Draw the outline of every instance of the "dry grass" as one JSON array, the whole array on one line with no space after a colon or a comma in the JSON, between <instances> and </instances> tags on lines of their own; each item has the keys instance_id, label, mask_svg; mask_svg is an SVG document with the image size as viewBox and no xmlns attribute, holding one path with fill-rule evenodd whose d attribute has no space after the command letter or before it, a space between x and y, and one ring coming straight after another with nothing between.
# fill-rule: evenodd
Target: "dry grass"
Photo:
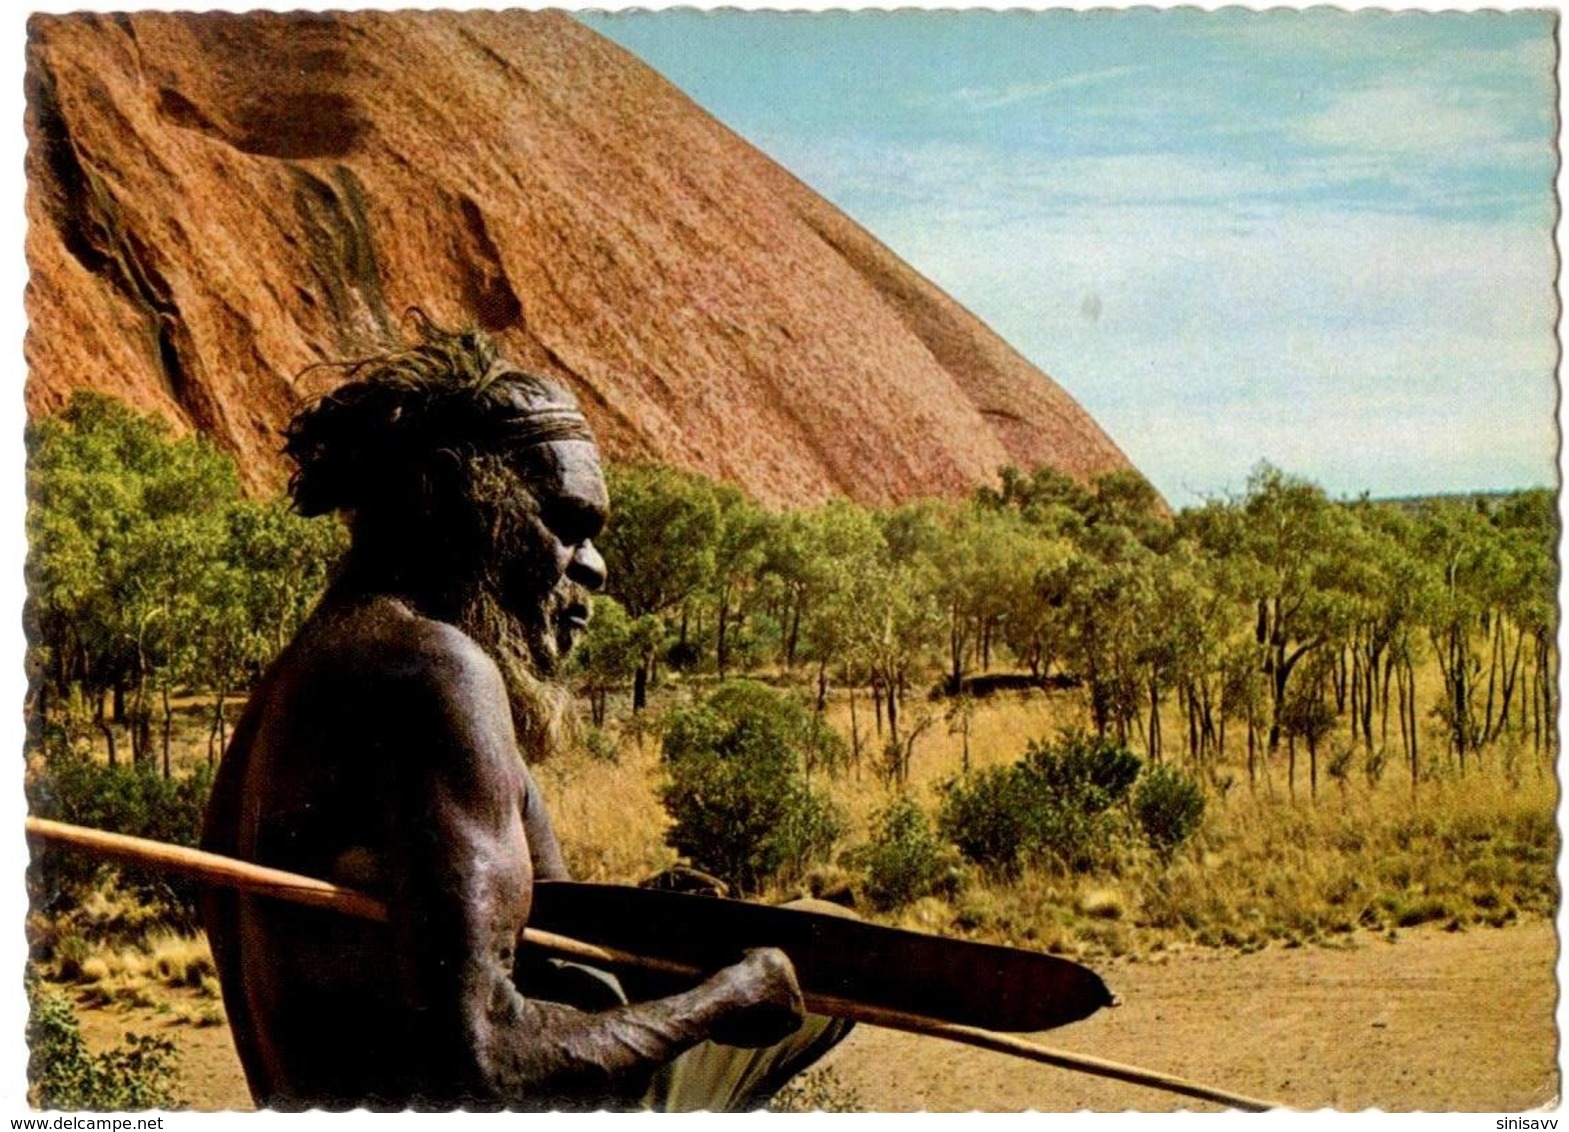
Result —
<instances>
[{"instance_id":1,"label":"dry grass","mask_svg":"<svg viewBox=\"0 0 1569 1132\"><path fill-rule=\"evenodd\" d=\"M216 1025L224 1021L215 966L205 938L160 930L149 935L144 945L136 947L58 948L53 977L77 986L79 1000L87 1006L117 1006L150 1008L174 1014L181 1021L197 1026Z\"/></svg>"},{"instance_id":2,"label":"dry grass","mask_svg":"<svg viewBox=\"0 0 1569 1132\"><path fill-rule=\"evenodd\" d=\"M1414 795L1397 751L1377 784L1368 783L1360 753L1346 778L1333 781L1326 771L1339 734L1321 751L1318 796L1309 797L1307 754L1299 750L1295 795L1288 789L1284 751L1249 784L1238 737L1211 780L1230 780L1230 789L1208 789L1208 809L1200 835L1167 866L1132 850L1106 875L1026 875L1006 884L972 874L955 900L924 899L892 917L905 925L1079 953L1146 952L1185 942L1255 948L1270 942L1332 941L1359 930L1391 931L1429 921L1459 928L1551 913L1557 906L1556 784L1549 757L1507 741L1484 752L1462 779L1446 756L1440 734L1423 734L1423 778ZM573 873L584 880L636 883L676 861L663 839L668 823L658 799L660 700L636 727L614 720L596 744L535 768ZM1080 693L1000 693L977 703L968 739L971 768L1010 763L1021 757L1027 744L1088 722ZM946 704L911 696L900 718L903 732L921 728L913 749L909 790L930 814L940 803L940 784L962 772L964 738L945 718ZM862 760L839 775L815 778L850 819L845 848L865 840L871 817L895 795L876 770L883 741L864 692L856 700ZM91 956L96 982L168 979L133 971L139 961L123 950ZM205 760L205 734L194 711L176 731L176 766ZM120 893L96 895L84 918L131 922L137 913ZM829 699L829 723L850 739L850 700L841 690ZM832 864L812 878L819 885L856 884L854 871ZM1169 758L1181 760L1179 721L1165 722ZM1424 703L1436 695L1435 673L1423 672ZM84 966L84 953L64 961Z\"/></svg>"},{"instance_id":3,"label":"dry grass","mask_svg":"<svg viewBox=\"0 0 1569 1132\"><path fill-rule=\"evenodd\" d=\"M607 734L616 753L614 762L580 749L569 751L533 770L549 806L568 866L577 879L597 882L636 883L675 863L676 855L663 841L668 822L657 794L659 751L658 738L626 734L620 728Z\"/></svg>"},{"instance_id":4,"label":"dry grass","mask_svg":"<svg viewBox=\"0 0 1569 1132\"><path fill-rule=\"evenodd\" d=\"M1392 931L1430 921L1455 928L1503 924L1521 916L1551 914L1557 905L1556 785L1546 756L1501 743L1462 777L1443 758L1440 736L1424 734L1424 778L1413 795L1407 772L1395 761L1374 785L1360 769L1337 782L1326 774L1328 744L1321 756L1318 796L1309 797L1306 753L1300 752L1295 796L1287 788L1284 751L1251 785L1237 749L1215 777L1231 781L1230 789L1210 788L1202 832L1168 866L1132 846L1104 874L1062 875L1034 872L1005 883L974 874L954 900L924 899L891 917L903 925L1084 955L1142 953L1187 943L1254 948L1270 943L1333 942L1357 931ZM669 864L674 856L662 842L665 820L657 799L658 736L623 740L615 763L574 753L539 774L554 811L570 864L584 879L635 881ZM1082 699L1072 692L997 695L977 705L969 738L971 767L1009 763L1022 757L1027 743L1085 723ZM961 773L963 738L943 720L943 705L912 700L900 722L907 727L933 716L914 746L909 789L929 812L935 812L942 782ZM818 779L850 819L845 847L866 839L871 816L895 795L874 770L879 741L865 696L857 704L863 751L861 766ZM829 721L849 739L849 706L842 693L830 701ZM840 865L821 870L818 881L856 880ZM1168 745L1181 732L1167 723Z\"/></svg>"}]
</instances>

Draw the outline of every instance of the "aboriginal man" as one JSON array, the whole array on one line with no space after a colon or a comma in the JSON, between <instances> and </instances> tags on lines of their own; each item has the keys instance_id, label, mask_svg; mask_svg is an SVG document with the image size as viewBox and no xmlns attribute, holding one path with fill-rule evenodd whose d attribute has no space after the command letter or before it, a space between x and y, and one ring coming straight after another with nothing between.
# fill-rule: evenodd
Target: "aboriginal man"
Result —
<instances>
[{"instance_id":1,"label":"aboriginal man","mask_svg":"<svg viewBox=\"0 0 1569 1132\"><path fill-rule=\"evenodd\" d=\"M212 892L203 909L236 1044L256 1103L274 1108L753 1108L842 1037L844 1025L806 1016L789 959L773 948L750 951L697 987L628 1005L614 977L517 951L536 879L566 879L561 849L526 762L550 754L566 698L549 678L588 620L591 594L605 582L605 565L594 546L609 506L593 439L573 398L557 385L513 370L480 333L448 334L423 322L418 346L352 366L343 385L296 416L286 435L294 505L305 516L341 513L352 542L323 601L258 684L219 769L203 832L204 848L363 890L386 903L389 921L380 924L262 897Z\"/></svg>"}]
</instances>

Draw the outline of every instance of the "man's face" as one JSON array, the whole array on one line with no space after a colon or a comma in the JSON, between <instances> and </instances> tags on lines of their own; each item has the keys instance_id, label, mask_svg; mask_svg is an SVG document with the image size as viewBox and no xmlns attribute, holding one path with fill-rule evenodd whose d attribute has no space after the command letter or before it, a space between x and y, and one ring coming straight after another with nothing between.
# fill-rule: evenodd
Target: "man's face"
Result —
<instances>
[{"instance_id":1,"label":"man's face","mask_svg":"<svg viewBox=\"0 0 1569 1132\"><path fill-rule=\"evenodd\" d=\"M608 512L608 497L595 445L583 440L563 440L529 447L514 461L514 470L530 489L538 507L524 517L510 561L501 563L505 605L523 626L537 674L549 676L589 624L591 595L605 584L605 564L593 542L604 526Z\"/></svg>"}]
</instances>

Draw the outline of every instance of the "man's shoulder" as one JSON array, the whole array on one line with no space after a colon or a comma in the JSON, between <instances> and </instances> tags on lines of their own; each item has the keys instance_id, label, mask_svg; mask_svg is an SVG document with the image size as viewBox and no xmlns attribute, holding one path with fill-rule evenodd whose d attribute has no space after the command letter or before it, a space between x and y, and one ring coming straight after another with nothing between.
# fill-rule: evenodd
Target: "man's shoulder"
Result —
<instances>
[{"instance_id":1,"label":"man's shoulder","mask_svg":"<svg viewBox=\"0 0 1569 1132\"><path fill-rule=\"evenodd\" d=\"M401 751L400 766L437 765L449 770L515 759L515 746L509 697L497 665L473 639L454 625L422 615L394 598L371 598L326 609L309 630L294 688L312 690L295 706L325 713L329 723L349 722L359 740L380 752Z\"/></svg>"},{"instance_id":2,"label":"man's shoulder","mask_svg":"<svg viewBox=\"0 0 1569 1132\"><path fill-rule=\"evenodd\" d=\"M424 690L442 693L502 690L502 681L495 662L474 640L455 625L420 614L393 597L373 597L332 612L314 632L310 650L316 665L354 674L357 678L406 687L409 692Z\"/></svg>"}]
</instances>

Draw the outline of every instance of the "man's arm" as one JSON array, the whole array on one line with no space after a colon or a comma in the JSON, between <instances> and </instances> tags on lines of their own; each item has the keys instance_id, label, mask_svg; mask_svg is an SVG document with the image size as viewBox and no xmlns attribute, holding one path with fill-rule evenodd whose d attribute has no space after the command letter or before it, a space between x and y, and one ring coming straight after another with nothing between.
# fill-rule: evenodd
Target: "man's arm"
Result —
<instances>
[{"instance_id":1,"label":"man's arm","mask_svg":"<svg viewBox=\"0 0 1569 1132\"><path fill-rule=\"evenodd\" d=\"M525 834L528 843L534 878L538 880L571 880L571 875L565 863L553 824L536 781L525 764L522 769L524 799L522 808Z\"/></svg>"},{"instance_id":2,"label":"man's arm","mask_svg":"<svg viewBox=\"0 0 1569 1132\"><path fill-rule=\"evenodd\" d=\"M409 687L398 690L399 758L394 772L389 907L404 994L414 1011L424 1079L422 1100L436 1106L599 1107L636 1102L656 1068L714 1033L751 1044L768 1044L797 1028L801 1014L800 994L787 958L773 949L754 952L692 990L665 999L594 1013L520 996L510 977L518 934L526 920L531 888L529 827L522 803L523 777L504 691L494 665L466 638L442 625L424 629L417 662L407 669Z\"/></svg>"}]
</instances>

